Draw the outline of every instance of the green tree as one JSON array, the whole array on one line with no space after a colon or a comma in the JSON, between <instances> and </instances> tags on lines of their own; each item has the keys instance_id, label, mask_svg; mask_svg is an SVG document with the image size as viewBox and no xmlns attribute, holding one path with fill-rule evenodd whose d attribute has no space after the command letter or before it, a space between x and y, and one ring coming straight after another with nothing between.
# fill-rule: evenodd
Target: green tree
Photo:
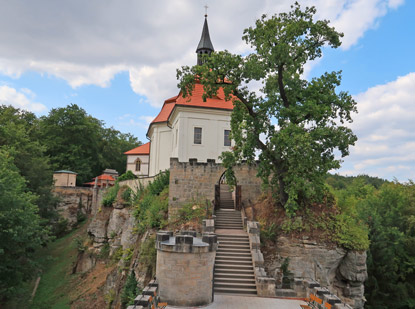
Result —
<instances>
[{"instance_id":1,"label":"green tree","mask_svg":"<svg viewBox=\"0 0 415 309\"><path fill-rule=\"evenodd\" d=\"M52 181L52 170L48 158L45 154L46 149L39 139L39 122L37 118L33 113L7 106L2 105L0 108L0 147L9 149L7 150L13 154L14 159L14 163L19 170L21 175L26 179L28 189L38 196L36 203L38 205L41 216L50 220L57 217L54 208L56 200L51 193Z\"/></svg>"},{"instance_id":2,"label":"green tree","mask_svg":"<svg viewBox=\"0 0 415 309\"><path fill-rule=\"evenodd\" d=\"M256 21L255 27L245 29L243 38L255 51L247 56L234 55L226 51L211 54L202 66L183 67L177 71L180 87L184 96L188 96L192 91L196 81L204 85L204 98L214 96L220 87L224 89L227 99L233 98L234 106L231 121L231 136L235 143L232 152L222 154L223 163L228 169L228 179L232 178L231 167L242 160L252 163L259 152L258 174L265 184L271 184L278 192L279 199L290 215L303 203L322 196L325 177L328 170L339 168L341 161L335 158L334 151L338 150L342 157L348 155L348 149L357 139L351 130L343 124L352 122L351 113L356 111L356 103L347 92L337 92L336 87L340 85L341 72L326 73L309 81L304 78L304 64L322 56L322 47L326 45L337 48L343 35L335 31L326 20L314 21L315 7L303 9L296 3L290 12L269 17L265 16ZM249 90L247 86L250 82L259 82L263 85L259 94Z\"/></svg>"},{"instance_id":3,"label":"green tree","mask_svg":"<svg viewBox=\"0 0 415 309\"><path fill-rule=\"evenodd\" d=\"M97 119L87 114L86 111L75 104L71 104L63 108L52 109L48 115L41 118L41 137L44 144L46 145L48 154L54 170L63 169L68 169L78 173L77 182L79 184L89 181L91 177L98 175L102 170L102 154L100 151L100 145L103 123Z\"/></svg>"},{"instance_id":4,"label":"green tree","mask_svg":"<svg viewBox=\"0 0 415 309\"><path fill-rule=\"evenodd\" d=\"M63 108L52 109L48 115L41 118L40 125L41 135L42 141L45 145L53 167L55 170L62 169L67 169L78 173L77 180L78 185L91 180L94 176L100 175L105 168L116 168L118 172L123 173L126 167L126 157L123 153L141 144L135 137L130 134L124 134L112 128L105 128L103 122L89 115L86 111L75 104L71 104Z\"/></svg>"},{"instance_id":5,"label":"green tree","mask_svg":"<svg viewBox=\"0 0 415 309\"><path fill-rule=\"evenodd\" d=\"M384 184L376 194L372 194L357 204L361 216L366 222L369 227L370 244L367 261L369 277L365 285L365 295L368 301L367 308L415 308L415 185L411 180L408 184L390 183Z\"/></svg>"},{"instance_id":6,"label":"green tree","mask_svg":"<svg viewBox=\"0 0 415 309\"><path fill-rule=\"evenodd\" d=\"M0 299L6 299L14 294L23 282L29 279L35 274L36 266L33 259L34 251L47 241L48 237L48 230L42 226L41 218L38 214L38 209L35 203L37 197L33 194L28 192L25 179L20 175L18 170L14 163L14 158L6 151L3 148L0 152Z\"/></svg>"},{"instance_id":7,"label":"green tree","mask_svg":"<svg viewBox=\"0 0 415 309\"><path fill-rule=\"evenodd\" d=\"M139 146L142 144L137 138L132 135L128 133L123 133L113 128L107 128L103 130L101 149L103 159L102 164L104 168L113 168L117 170L120 175L125 173L126 169L126 164L127 156L122 154L129 150Z\"/></svg>"}]
</instances>

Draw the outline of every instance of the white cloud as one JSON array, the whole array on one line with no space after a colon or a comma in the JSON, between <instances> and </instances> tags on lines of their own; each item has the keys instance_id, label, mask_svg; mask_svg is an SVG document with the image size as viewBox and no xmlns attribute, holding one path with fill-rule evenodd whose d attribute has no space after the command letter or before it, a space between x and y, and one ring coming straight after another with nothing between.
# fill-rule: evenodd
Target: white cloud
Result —
<instances>
[{"instance_id":1,"label":"white cloud","mask_svg":"<svg viewBox=\"0 0 415 309\"><path fill-rule=\"evenodd\" d=\"M33 101L35 94L28 89L24 88L18 91L14 88L4 85L0 87L0 105L11 105L18 108L34 112L41 112L46 110L46 106L40 103ZM29 99L26 95L30 95Z\"/></svg>"},{"instance_id":2,"label":"white cloud","mask_svg":"<svg viewBox=\"0 0 415 309\"><path fill-rule=\"evenodd\" d=\"M345 159L345 172L357 174L364 173L386 178L393 172L398 179L404 181L411 178L415 178L415 98L412 93L415 88L415 73L410 73L386 84L375 86L360 94L353 96L358 103L359 113L354 116L354 122L352 128L359 139L356 144L351 150L351 156Z\"/></svg>"},{"instance_id":3,"label":"white cloud","mask_svg":"<svg viewBox=\"0 0 415 309\"><path fill-rule=\"evenodd\" d=\"M65 80L74 88L90 84L107 87L114 75L122 71L129 71L132 89L138 93L147 97L150 104L159 107L165 99L177 94L175 73L175 69L181 65L190 65L196 62L195 48L200 37L203 21L203 3L189 0L165 1L107 1L104 6L100 0L83 1L79 0L53 2L45 0L33 1L3 1L0 13L0 72L9 76L18 77L24 72L33 71L56 76ZM246 53L249 49L241 40L243 29L254 24L255 20L265 13L269 15L288 10L293 0L269 1L243 1L231 0L227 1L211 0L209 4L209 23L212 40L216 50L226 49L236 53ZM316 0L302 0L302 5L315 5L318 10L318 17L332 20L334 26L345 33L343 48L347 49L357 43L367 30L375 27L381 17L391 9L395 9L403 4L403 0L340 0L336 1Z\"/></svg>"}]
</instances>

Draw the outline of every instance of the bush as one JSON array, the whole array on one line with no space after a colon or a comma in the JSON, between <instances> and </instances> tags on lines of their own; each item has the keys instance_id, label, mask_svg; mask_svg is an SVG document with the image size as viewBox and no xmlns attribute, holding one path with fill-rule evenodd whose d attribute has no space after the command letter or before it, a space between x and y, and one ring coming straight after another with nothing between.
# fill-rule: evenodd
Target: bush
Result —
<instances>
[{"instance_id":1,"label":"bush","mask_svg":"<svg viewBox=\"0 0 415 309\"><path fill-rule=\"evenodd\" d=\"M170 173L167 169L166 171L162 172L155 177L154 181L149 184L148 187L149 192L153 195L158 195L169 185L169 181Z\"/></svg>"},{"instance_id":2,"label":"bush","mask_svg":"<svg viewBox=\"0 0 415 309\"><path fill-rule=\"evenodd\" d=\"M148 238L141 244L140 251L139 262L142 263L147 271L147 275L150 277L154 277L156 268L156 263L157 251L155 247L155 236L152 236Z\"/></svg>"},{"instance_id":3,"label":"bush","mask_svg":"<svg viewBox=\"0 0 415 309\"><path fill-rule=\"evenodd\" d=\"M102 205L106 207L111 207L115 201L116 200L119 189L119 186L117 182L113 187L111 187L105 195L102 201Z\"/></svg>"},{"instance_id":4,"label":"bush","mask_svg":"<svg viewBox=\"0 0 415 309\"><path fill-rule=\"evenodd\" d=\"M369 248L369 244L368 231L365 225L361 222L349 215L343 213L336 216L335 229L333 236L333 240L338 244L343 247L347 249L354 250L366 250Z\"/></svg>"},{"instance_id":5,"label":"bush","mask_svg":"<svg viewBox=\"0 0 415 309\"><path fill-rule=\"evenodd\" d=\"M117 178L117 182L128 180L130 180L137 179L137 178L133 173L133 172L129 170L129 171L126 172Z\"/></svg>"},{"instance_id":6,"label":"bush","mask_svg":"<svg viewBox=\"0 0 415 309\"><path fill-rule=\"evenodd\" d=\"M141 289L139 288L138 283L136 279L134 271L131 271L130 275L128 276L121 294L121 303L123 308L125 308L130 305L134 305L134 300L137 296L137 295L141 293Z\"/></svg>"}]
</instances>

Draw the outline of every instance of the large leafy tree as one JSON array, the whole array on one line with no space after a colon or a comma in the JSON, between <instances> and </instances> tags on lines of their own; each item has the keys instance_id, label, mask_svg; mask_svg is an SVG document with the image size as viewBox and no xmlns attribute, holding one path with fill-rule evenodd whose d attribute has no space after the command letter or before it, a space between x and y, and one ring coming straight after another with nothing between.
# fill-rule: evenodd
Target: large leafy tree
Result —
<instances>
[{"instance_id":1,"label":"large leafy tree","mask_svg":"<svg viewBox=\"0 0 415 309\"><path fill-rule=\"evenodd\" d=\"M37 197L27 190L25 178L20 175L18 169L14 164L14 159L9 152L1 148L0 153L0 301L14 294L17 290L23 281L30 279L34 274L36 270L36 266L33 258L34 251L47 241L49 231L43 225L40 217L38 214L38 208L35 204Z\"/></svg>"},{"instance_id":2,"label":"large leafy tree","mask_svg":"<svg viewBox=\"0 0 415 309\"><path fill-rule=\"evenodd\" d=\"M203 65L191 67L185 66L178 70L179 86L186 97L192 92L195 82L203 83L205 91L204 98L214 96L222 86L228 99L233 97L234 107L231 120L232 137L235 143L233 151L222 155L224 165L229 169L242 160L253 162L259 152L258 174L266 184L271 183L277 192L281 203L285 206L289 213L293 213L301 204L322 196L325 175L329 170L339 168L340 160L335 158L336 149L343 157L349 154L348 148L356 141L355 134L343 124L352 121L351 113L356 111L356 103L347 92L336 91L336 87L340 85L341 72L326 73L309 81L304 78L304 67L307 62L321 57L323 47L327 45L336 48L340 45L342 34L335 31L326 20L314 20L315 7L301 9L297 2L290 12L262 18L256 21L255 27L246 28L242 39L253 48L253 52L245 56L235 55L226 51L215 53L206 58ZM248 84L252 82L259 82L263 85L258 93L248 89ZM231 168L228 177L232 175Z\"/></svg>"},{"instance_id":3,"label":"large leafy tree","mask_svg":"<svg viewBox=\"0 0 415 309\"><path fill-rule=\"evenodd\" d=\"M39 208L40 215L44 218L52 219L56 217L56 213L54 209L56 200L51 193L52 181L52 170L48 158L45 154L46 148L39 139L39 121L33 113L15 108L11 106L6 106L2 105L0 108L0 146L13 154L14 164L19 170L20 174L25 178L28 190L37 195L36 203Z\"/></svg>"},{"instance_id":4,"label":"large leafy tree","mask_svg":"<svg viewBox=\"0 0 415 309\"><path fill-rule=\"evenodd\" d=\"M68 169L78 173L77 180L79 185L100 174L106 168L112 168L116 169L121 173L125 171L126 165L126 156L122 153L141 144L138 139L130 134L124 134L112 128L105 128L103 122L90 115L83 109L74 103L63 108L52 109L48 115L41 118L40 125L41 135L42 141L45 145L52 164L54 169Z\"/></svg>"}]
</instances>

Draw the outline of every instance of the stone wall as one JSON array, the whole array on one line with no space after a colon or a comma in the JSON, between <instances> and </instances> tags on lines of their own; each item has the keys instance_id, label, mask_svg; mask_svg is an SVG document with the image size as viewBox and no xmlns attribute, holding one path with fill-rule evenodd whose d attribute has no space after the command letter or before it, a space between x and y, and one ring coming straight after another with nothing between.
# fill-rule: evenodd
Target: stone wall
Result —
<instances>
[{"instance_id":1,"label":"stone wall","mask_svg":"<svg viewBox=\"0 0 415 309\"><path fill-rule=\"evenodd\" d=\"M60 187L58 186L53 188L53 194L59 198L59 202L57 206L57 210L63 218L67 220L70 227L72 227L76 225L81 214L84 215L91 213L93 204L93 188L83 187Z\"/></svg>"},{"instance_id":2,"label":"stone wall","mask_svg":"<svg viewBox=\"0 0 415 309\"><path fill-rule=\"evenodd\" d=\"M192 159L187 162L179 162L177 158L170 158L170 178L169 201L169 216L177 212L177 210L182 205L190 202L199 200L204 201L213 201L215 197L215 184L219 183L220 178L226 169L214 160L210 160L206 163L199 163L196 159ZM241 201L242 205L250 205L256 200L261 193L261 180L256 177L257 171L255 166L251 166L247 164L241 164L233 168L237 180L237 184L241 186Z\"/></svg>"},{"instance_id":3,"label":"stone wall","mask_svg":"<svg viewBox=\"0 0 415 309\"><path fill-rule=\"evenodd\" d=\"M367 278L366 259L366 252L347 251L341 248L328 246L304 239L303 240L291 239L279 236L275 248L269 248L264 256L266 272L275 278L278 286L282 284L282 273L281 266L285 259L289 258L288 270L292 273L294 278L300 278L311 279L319 282L323 286L328 288L330 292L337 295L346 303L350 305L354 308L363 308L365 300L364 295L364 282Z\"/></svg>"}]
</instances>

